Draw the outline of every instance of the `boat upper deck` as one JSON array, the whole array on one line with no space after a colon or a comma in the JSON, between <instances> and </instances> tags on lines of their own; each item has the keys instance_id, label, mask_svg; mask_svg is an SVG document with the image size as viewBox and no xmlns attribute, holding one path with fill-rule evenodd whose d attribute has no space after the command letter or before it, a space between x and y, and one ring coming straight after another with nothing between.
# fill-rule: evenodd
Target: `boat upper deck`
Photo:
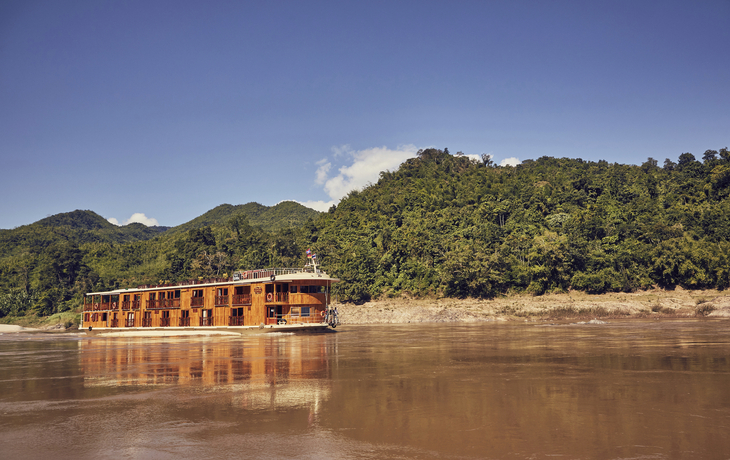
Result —
<instances>
[{"instance_id":1,"label":"boat upper deck","mask_svg":"<svg viewBox=\"0 0 730 460\"><path fill-rule=\"evenodd\" d=\"M159 290L198 288L222 286L233 286L271 282L282 283L300 281L317 281L324 285L341 281L337 278L331 277L325 272L315 267L308 266L303 268L270 268L236 272L233 277L223 278L212 278L201 280L189 280L181 282L156 285L143 285L136 288L123 288L109 291L93 292L87 293L86 296L115 295L154 291Z\"/></svg>"}]
</instances>

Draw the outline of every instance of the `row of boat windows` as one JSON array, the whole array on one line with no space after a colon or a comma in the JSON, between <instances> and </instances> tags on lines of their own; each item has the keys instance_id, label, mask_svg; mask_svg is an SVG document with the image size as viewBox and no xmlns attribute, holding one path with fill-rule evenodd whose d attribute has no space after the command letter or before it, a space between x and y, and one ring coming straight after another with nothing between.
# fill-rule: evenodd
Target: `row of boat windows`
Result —
<instances>
[{"instance_id":1,"label":"row of boat windows","mask_svg":"<svg viewBox=\"0 0 730 460\"><path fill-rule=\"evenodd\" d=\"M313 294L326 292L326 287L319 285L298 285L278 284L276 287L276 292L280 292L299 293L308 293ZM181 296L181 290L154 292L149 293L149 300L179 299ZM242 286L233 288L234 295L241 295L250 294L250 286ZM126 302L131 301L138 301L142 299L142 294L122 295L122 300ZM218 288L216 292L216 296L225 296L229 295L229 288ZM204 296L204 289L197 289L192 291L192 297L196 298ZM101 302L110 302L109 298L118 296L101 296ZM274 292L274 285L266 285L266 292ZM94 302L99 302L96 298L100 296L95 296Z\"/></svg>"},{"instance_id":2,"label":"row of boat windows","mask_svg":"<svg viewBox=\"0 0 730 460\"><path fill-rule=\"evenodd\" d=\"M308 293L313 294L326 292L325 286L311 285L304 285L300 286L296 285L288 286L288 293ZM166 292L150 293L149 300L164 299L176 299L180 298L180 290ZM235 287L233 291L235 295L245 295L250 294L250 286L246 286L244 287ZM215 291L217 296L229 296L229 288L219 288ZM204 297L204 290L202 289L192 291L192 298ZM266 292L274 292L274 285L266 285ZM276 292L282 292L280 286L278 284ZM287 292L287 285L283 284L284 292Z\"/></svg>"}]
</instances>

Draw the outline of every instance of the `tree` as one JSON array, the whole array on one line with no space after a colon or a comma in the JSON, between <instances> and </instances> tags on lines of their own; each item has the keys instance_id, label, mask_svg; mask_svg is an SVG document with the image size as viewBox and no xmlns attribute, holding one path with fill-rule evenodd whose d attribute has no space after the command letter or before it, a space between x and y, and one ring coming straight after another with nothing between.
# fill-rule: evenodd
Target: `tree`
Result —
<instances>
[{"instance_id":1,"label":"tree","mask_svg":"<svg viewBox=\"0 0 730 460\"><path fill-rule=\"evenodd\" d=\"M730 152L727 147L726 147L719 150L719 154L722 159L726 161L730 161Z\"/></svg>"},{"instance_id":2,"label":"tree","mask_svg":"<svg viewBox=\"0 0 730 460\"><path fill-rule=\"evenodd\" d=\"M694 164L696 160L693 154L688 152L680 154L677 166L680 171L685 169L689 167Z\"/></svg>"},{"instance_id":3,"label":"tree","mask_svg":"<svg viewBox=\"0 0 730 460\"><path fill-rule=\"evenodd\" d=\"M703 155L703 161L707 164L712 162L715 161L717 156L718 152L714 150L706 150L704 154Z\"/></svg>"},{"instance_id":4,"label":"tree","mask_svg":"<svg viewBox=\"0 0 730 460\"><path fill-rule=\"evenodd\" d=\"M653 157L648 157L646 162L644 162L641 166L644 171L645 172L649 172L658 168L658 161L652 158Z\"/></svg>"},{"instance_id":5,"label":"tree","mask_svg":"<svg viewBox=\"0 0 730 460\"><path fill-rule=\"evenodd\" d=\"M493 160L492 161L493 156L489 154L483 153L481 156L482 163L484 167L493 167L495 164Z\"/></svg>"}]
</instances>

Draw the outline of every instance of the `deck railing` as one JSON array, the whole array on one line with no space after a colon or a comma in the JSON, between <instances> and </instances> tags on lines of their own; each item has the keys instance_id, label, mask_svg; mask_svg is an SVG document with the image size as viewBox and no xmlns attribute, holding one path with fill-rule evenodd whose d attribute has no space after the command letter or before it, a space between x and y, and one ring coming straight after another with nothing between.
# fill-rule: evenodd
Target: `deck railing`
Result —
<instances>
[{"instance_id":1,"label":"deck railing","mask_svg":"<svg viewBox=\"0 0 730 460\"><path fill-rule=\"evenodd\" d=\"M215 301L214 305L217 306L228 306L229 302L229 296L225 295L226 296L215 296Z\"/></svg>"},{"instance_id":2,"label":"deck railing","mask_svg":"<svg viewBox=\"0 0 730 460\"><path fill-rule=\"evenodd\" d=\"M118 303L114 302L96 302L92 303L84 304L83 311L100 311L116 309Z\"/></svg>"},{"instance_id":3,"label":"deck railing","mask_svg":"<svg viewBox=\"0 0 730 460\"><path fill-rule=\"evenodd\" d=\"M271 278L271 276L276 276L303 273L314 273L313 267L307 267L305 268L271 268L247 271L240 272L239 276L241 280L250 279Z\"/></svg>"},{"instance_id":4,"label":"deck railing","mask_svg":"<svg viewBox=\"0 0 730 460\"><path fill-rule=\"evenodd\" d=\"M266 294L265 298L267 303L278 302L288 302L289 300L289 292L278 292L272 293L270 292Z\"/></svg>"},{"instance_id":5,"label":"deck railing","mask_svg":"<svg viewBox=\"0 0 730 460\"><path fill-rule=\"evenodd\" d=\"M181 327L190 326L190 318L188 317L186 318L179 318L179 326Z\"/></svg>"},{"instance_id":6,"label":"deck railing","mask_svg":"<svg viewBox=\"0 0 730 460\"><path fill-rule=\"evenodd\" d=\"M249 294L242 294L238 295L233 295L233 305L251 305L251 295Z\"/></svg>"},{"instance_id":7,"label":"deck railing","mask_svg":"<svg viewBox=\"0 0 730 460\"><path fill-rule=\"evenodd\" d=\"M172 299L164 299L162 302L163 308L174 308L172 309L180 308L180 299L178 298L174 298Z\"/></svg>"},{"instance_id":8,"label":"deck railing","mask_svg":"<svg viewBox=\"0 0 730 460\"><path fill-rule=\"evenodd\" d=\"M149 309L180 309L180 298L176 299L166 299L148 300L147 307Z\"/></svg>"},{"instance_id":9,"label":"deck railing","mask_svg":"<svg viewBox=\"0 0 730 460\"><path fill-rule=\"evenodd\" d=\"M243 326L244 324L244 317L242 316L229 316L229 320L228 325L231 326Z\"/></svg>"},{"instance_id":10,"label":"deck railing","mask_svg":"<svg viewBox=\"0 0 730 460\"><path fill-rule=\"evenodd\" d=\"M160 327L169 327L171 322L171 320L168 316L168 318L160 318Z\"/></svg>"},{"instance_id":11,"label":"deck railing","mask_svg":"<svg viewBox=\"0 0 730 460\"><path fill-rule=\"evenodd\" d=\"M213 317L201 317L200 320L200 326L213 326Z\"/></svg>"},{"instance_id":12,"label":"deck railing","mask_svg":"<svg viewBox=\"0 0 730 460\"><path fill-rule=\"evenodd\" d=\"M127 319L125 322L125 327L135 327L135 323L134 319Z\"/></svg>"},{"instance_id":13,"label":"deck railing","mask_svg":"<svg viewBox=\"0 0 730 460\"><path fill-rule=\"evenodd\" d=\"M121 305L122 310L139 310L140 308L140 301L123 301L122 300Z\"/></svg>"},{"instance_id":14,"label":"deck railing","mask_svg":"<svg viewBox=\"0 0 730 460\"><path fill-rule=\"evenodd\" d=\"M119 327L119 320L117 319L111 319L110 322L110 327L117 328L115 327Z\"/></svg>"},{"instance_id":15,"label":"deck railing","mask_svg":"<svg viewBox=\"0 0 730 460\"><path fill-rule=\"evenodd\" d=\"M200 307L204 305L204 297L192 297L190 301L190 306L193 307Z\"/></svg>"},{"instance_id":16,"label":"deck railing","mask_svg":"<svg viewBox=\"0 0 730 460\"><path fill-rule=\"evenodd\" d=\"M151 327L152 325L152 319L150 318L143 318L142 321L142 327Z\"/></svg>"},{"instance_id":17,"label":"deck railing","mask_svg":"<svg viewBox=\"0 0 730 460\"><path fill-rule=\"evenodd\" d=\"M307 324L320 323L325 322L323 318L319 313L308 316L295 316L285 315L283 318L287 320L287 324Z\"/></svg>"}]
</instances>

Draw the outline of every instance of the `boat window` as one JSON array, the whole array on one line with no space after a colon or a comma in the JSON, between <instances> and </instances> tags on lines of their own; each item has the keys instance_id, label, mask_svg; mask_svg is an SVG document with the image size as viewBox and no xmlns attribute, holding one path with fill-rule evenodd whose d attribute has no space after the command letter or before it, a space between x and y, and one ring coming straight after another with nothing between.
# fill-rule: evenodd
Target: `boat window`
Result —
<instances>
[{"instance_id":1,"label":"boat window","mask_svg":"<svg viewBox=\"0 0 730 460\"><path fill-rule=\"evenodd\" d=\"M274 291L274 285L272 284L269 284L265 285L265 292L268 293L273 293Z\"/></svg>"},{"instance_id":2,"label":"boat window","mask_svg":"<svg viewBox=\"0 0 730 460\"><path fill-rule=\"evenodd\" d=\"M309 293L309 286L301 286L300 289L301 289L300 292L303 293Z\"/></svg>"},{"instance_id":3,"label":"boat window","mask_svg":"<svg viewBox=\"0 0 730 460\"><path fill-rule=\"evenodd\" d=\"M239 295L250 294L250 290L251 290L250 286L238 286L240 287L235 287L235 295Z\"/></svg>"},{"instance_id":4,"label":"boat window","mask_svg":"<svg viewBox=\"0 0 730 460\"><path fill-rule=\"evenodd\" d=\"M156 298L156 293L153 292L149 294L149 300L155 300Z\"/></svg>"},{"instance_id":5,"label":"boat window","mask_svg":"<svg viewBox=\"0 0 730 460\"><path fill-rule=\"evenodd\" d=\"M203 297L203 290L201 289L199 290L193 290L193 297Z\"/></svg>"},{"instance_id":6,"label":"boat window","mask_svg":"<svg viewBox=\"0 0 730 460\"><path fill-rule=\"evenodd\" d=\"M297 317L300 316L300 307L291 307L290 315L293 317Z\"/></svg>"},{"instance_id":7,"label":"boat window","mask_svg":"<svg viewBox=\"0 0 730 460\"><path fill-rule=\"evenodd\" d=\"M295 285L291 285L290 288L290 293L297 293L297 286Z\"/></svg>"},{"instance_id":8,"label":"boat window","mask_svg":"<svg viewBox=\"0 0 730 460\"><path fill-rule=\"evenodd\" d=\"M174 293L174 298L180 298L181 292L180 290L175 290Z\"/></svg>"},{"instance_id":9,"label":"boat window","mask_svg":"<svg viewBox=\"0 0 730 460\"><path fill-rule=\"evenodd\" d=\"M309 317L310 315L310 307L301 307L301 316L304 317Z\"/></svg>"},{"instance_id":10,"label":"boat window","mask_svg":"<svg viewBox=\"0 0 730 460\"><path fill-rule=\"evenodd\" d=\"M228 294L228 289L226 288L218 288L217 292L218 292L217 296L227 296Z\"/></svg>"}]
</instances>

